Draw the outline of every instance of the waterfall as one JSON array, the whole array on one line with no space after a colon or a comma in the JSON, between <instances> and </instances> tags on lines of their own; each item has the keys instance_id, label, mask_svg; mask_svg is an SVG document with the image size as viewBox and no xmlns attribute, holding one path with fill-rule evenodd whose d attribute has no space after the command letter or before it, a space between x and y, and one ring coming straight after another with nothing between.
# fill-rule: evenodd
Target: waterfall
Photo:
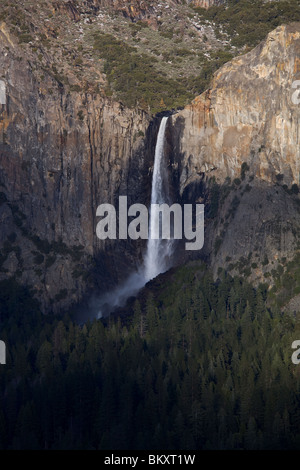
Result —
<instances>
[{"instance_id":1,"label":"waterfall","mask_svg":"<svg viewBox=\"0 0 300 470\"><path fill-rule=\"evenodd\" d=\"M149 231L146 252L143 265L137 271L132 273L124 282L115 289L103 295L99 298L90 298L90 307L94 318L96 310L97 319L108 315L117 307L123 306L130 296L135 296L142 287L149 281L161 273L165 272L171 265L171 257L173 250L173 239L154 239L150 236L155 232L156 218L154 218L150 208L150 212ZM165 131L168 118L164 116L161 121L156 143L152 181L151 204L170 203L168 173L166 162L164 158ZM85 321L90 318L86 316Z\"/></svg>"},{"instance_id":2,"label":"waterfall","mask_svg":"<svg viewBox=\"0 0 300 470\"><path fill-rule=\"evenodd\" d=\"M150 213L149 234L147 246L147 250L144 263L145 277L146 281L151 280L159 274L166 271L170 266L170 259L172 252L173 244L173 240L153 239L152 236L158 230L157 223L160 223L156 217L154 217L150 207ZM155 153L152 182L151 204L157 204L168 203L170 202L167 166L164 157L165 131L168 117L163 117L160 126L157 138Z\"/></svg>"}]
</instances>

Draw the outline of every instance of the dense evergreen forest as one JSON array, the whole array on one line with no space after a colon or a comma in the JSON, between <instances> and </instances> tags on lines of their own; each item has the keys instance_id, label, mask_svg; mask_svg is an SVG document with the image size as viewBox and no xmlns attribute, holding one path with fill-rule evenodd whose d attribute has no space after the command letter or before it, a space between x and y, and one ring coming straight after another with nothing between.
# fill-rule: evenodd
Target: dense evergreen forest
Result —
<instances>
[{"instance_id":1,"label":"dense evergreen forest","mask_svg":"<svg viewBox=\"0 0 300 470\"><path fill-rule=\"evenodd\" d=\"M2 281L0 288L0 333L7 346L7 365L0 366L0 448L87 449L283 449L300 448L300 409L299 405L300 367L291 362L291 343L300 337L300 325L296 315L281 312L269 298L267 283L255 289L244 279L231 276L223 271L215 283L206 265L198 261L187 266L172 270L148 285L130 307L104 321L99 320L81 326L73 322L70 314L60 317L42 316L29 291L12 281Z\"/></svg>"}]
</instances>

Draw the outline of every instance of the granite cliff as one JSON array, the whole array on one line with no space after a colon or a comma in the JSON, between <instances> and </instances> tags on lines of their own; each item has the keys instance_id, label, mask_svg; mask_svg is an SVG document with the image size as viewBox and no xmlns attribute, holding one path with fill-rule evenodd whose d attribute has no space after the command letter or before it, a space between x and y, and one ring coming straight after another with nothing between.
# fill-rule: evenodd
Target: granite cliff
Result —
<instances>
[{"instance_id":1,"label":"granite cliff","mask_svg":"<svg viewBox=\"0 0 300 470\"><path fill-rule=\"evenodd\" d=\"M200 174L210 171L214 176L223 178L239 176L242 163L246 162L257 177L270 182L276 182L276 175L283 174L286 184L299 183L300 174L299 117L300 108L296 96L297 92L295 83L300 77L300 28L298 23L287 26L281 26L271 33L264 42L247 54L236 58L226 64L215 74L210 90L198 97L187 107L172 118L175 128L181 121L185 124L181 130L179 151L182 156L181 193L190 178L198 178Z\"/></svg>"},{"instance_id":2,"label":"granite cliff","mask_svg":"<svg viewBox=\"0 0 300 470\"><path fill-rule=\"evenodd\" d=\"M124 20L110 19L111 2L70 2L47 1L45 9L37 13L25 2L1 15L0 34L0 184L1 254L0 279L13 278L33 289L45 312L56 312L81 300L87 292L104 290L118 282L141 261L145 244L125 242L100 242L95 235L97 205L106 202L117 204L119 195L127 195L130 202L149 203L155 141L161 114L154 117L146 106L127 106L107 91L107 71L102 59L93 52L93 34L99 29L110 34L116 26L130 30L130 22L151 17L151 8L157 8L158 2L114 2L113 7L122 13ZM168 126L167 140L174 191L179 201L203 201L207 204L206 243L201 255L211 262L216 274L219 267L244 268L251 251L253 269L250 274L256 280L277 267L279 257L291 258L297 247L299 200L296 184L299 180L299 105L292 103L293 84L299 77L299 23L276 29L264 42L251 52L228 63L216 73L210 89L180 111L173 114ZM203 32L194 19L188 25L198 37L179 32L184 41L195 41L203 47ZM222 46L212 34L206 50ZM139 24L129 41L134 41L143 29ZM187 254L179 250L179 261L186 261ZM187 7L180 4L179 21ZM268 257L268 263L260 264L262 255ZM189 55L184 55L184 61L189 62ZM166 22L171 18L165 10Z\"/></svg>"},{"instance_id":3,"label":"granite cliff","mask_svg":"<svg viewBox=\"0 0 300 470\"><path fill-rule=\"evenodd\" d=\"M268 258L270 262L269 269L277 266L279 257L292 257L298 246L299 226L299 200L298 195L300 150L299 133L300 106L297 97L297 81L300 77L300 23L295 23L288 26L281 26L268 35L265 41L250 52L227 63L215 75L210 88L183 110L172 116L171 143L175 156L173 160L180 197L193 199L205 195L213 185L220 188L219 211L224 214L207 227L207 251L215 268L227 266L251 253L254 260L253 278L264 274L256 265L258 260Z\"/></svg>"},{"instance_id":4,"label":"granite cliff","mask_svg":"<svg viewBox=\"0 0 300 470\"><path fill-rule=\"evenodd\" d=\"M98 95L76 92L69 93L51 76L45 77L42 87L35 78L32 65L19 56L18 45L14 44L6 30L2 27L0 49L3 91L6 101L1 107L0 125L1 185L1 237L2 252L1 279L15 275L19 281L31 285L40 299L45 299L44 309L52 300L56 305L75 302L82 296L99 252L104 248L95 236L95 218L97 206L103 202L116 202L119 194L127 194L129 199L137 197L143 202L147 196L145 190L149 185L148 171L152 160L151 135L148 140L141 137L148 133L150 118L144 111L124 109L121 104ZM116 249L114 260L104 269L109 284L109 273L113 271L118 254ZM123 264L121 260L112 278L117 279Z\"/></svg>"}]
</instances>

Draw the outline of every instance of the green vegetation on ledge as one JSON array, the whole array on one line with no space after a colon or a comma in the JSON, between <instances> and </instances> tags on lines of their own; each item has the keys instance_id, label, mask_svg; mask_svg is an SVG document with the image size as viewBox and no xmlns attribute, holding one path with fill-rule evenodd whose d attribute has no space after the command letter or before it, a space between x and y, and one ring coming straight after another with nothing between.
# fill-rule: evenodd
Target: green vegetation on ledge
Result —
<instances>
[{"instance_id":1,"label":"green vegetation on ledge","mask_svg":"<svg viewBox=\"0 0 300 470\"><path fill-rule=\"evenodd\" d=\"M225 5L212 7L207 10L198 7L193 9L202 16L202 18L216 24L217 35L221 35L220 28L231 38L231 44L239 48L246 46L253 47L266 37L267 34L282 24L286 24L296 21L300 21L300 4L299 0L278 0L267 2L260 0L228 0Z\"/></svg>"},{"instance_id":2,"label":"green vegetation on ledge","mask_svg":"<svg viewBox=\"0 0 300 470\"><path fill-rule=\"evenodd\" d=\"M195 77L186 77L181 80L177 80L169 78L155 67L156 60L144 54L138 55L134 48L108 34L100 33L94 34L94 49L105 62L104 69L109 85L106 94L111 95L115 92L118 99L122 101L126 106L131 107L137 106L155 113L168 109L176 109L184 106L193 99L195 95L204 91L207 87L214 71L233 57L230 53L220 50L213 53L213 63L206 61L199 76ZM177 54L184 53L179 48Z\"/></svg>"},{"instance_id":3,"label":"green vegetation on ledge","mask_svg":"<svg viewBox=\"0 0 300 470\"><path fill-rule=\"evenodd\" d=\"M154 114L161 111L181 108L208 88L214 72L233 57L246 51L258 44L272 30L281 24L300 20L300 0L284 0L265 2L261 0L228 0L225 5L208 9L192 8L186 4L174 6L174 10L158 2L149 13L151 20L133 20L116 11L100 7L98 16L91 5L75 2L78 16L75 20L61 12L57 1L53 10L53 1L46 0L17 5L9 0L4 0L0 18L19 44L17 61L25 57L32 63L34 76L51 95L56 85L70 92L88 91L111 96L131 108L137 106ZM77 118L81 120L85 117L80 113Z\"/></svg>"},{"instance_id":4,"label":"green vegetation on ledge","mask_svg":"<svg viewBox=\"0 0 300 470\"><path fill-rule=\"evenodd\" d=\"M154 67L154 58L151 59L145 55L138 55L133 48L111 36L113 35L97 33L95 37L94 49L98 52L101 57L106 60L104 70L107 76L110 89L106 90L108 94L112 94L113 90L117 93L117 97L126 105L130 107L139 106L146 109L150 108L155 113L164 109L176 108L184 106L187 102L193 98L193 94L187 89L183 83L167 78L157 71Z\"/></svg>"}]
</instances>

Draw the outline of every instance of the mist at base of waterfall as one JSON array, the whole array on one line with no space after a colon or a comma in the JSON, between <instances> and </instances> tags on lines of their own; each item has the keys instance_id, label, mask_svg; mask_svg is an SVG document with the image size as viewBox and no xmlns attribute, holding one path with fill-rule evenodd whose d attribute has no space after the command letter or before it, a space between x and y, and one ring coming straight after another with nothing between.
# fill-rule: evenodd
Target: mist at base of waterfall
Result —
<instances>
[{"instance_id":1,"label":"mist at base of waterfall","mask_svg":"<svg viewBox=\"0 0 300 470\"><path fill-rule=\"evenodd\" d=\"M132 273L127 279L113 290L103 295L97 302L97 314L96 316L98 319L107 316L115 310L116 308L125 306L128 299L133 296L136 296L139 291L144 287L147 281L144 275L144 271L138 271Z\"/></svg>"},{"instance_id":2,"label":"mist at base of waterfall","mask_svg":"<svg viewBox=\"0 0 300 470\"><path fill-rule=\"evenodd\" d=\"M115 288L99 296L94 295L90 297L87 305L81 308L78 317L79 323L84 323L89 320L104 318L108 316L118 308L125 306L129 298L136 296L139 292L148 282L161 273L165 271L157 272L152 276L146 276L145 267L142 267L141 269L130 274L129 277Z\"/></svg>"},{"instance_id":3,"label":"mist at base of waterfall","mask_svg":"<svg viewBox=\"0 0 300 470\"><path fill-rule=\"evenodd\" d=\"M88 321L107 317L117 309L117 308L125 306L127 301L130 297L135 297L138 293L145 285L147 281L142 270L136 271L129 275L127 279L114 288L101 295L93 294L80 307L75 315L75 320L82 325Z\"/></svg>"},{"instance_id":4,"label":"mist at base of waterfall","mask_svg":"<svg viewBox=\"0 0 300 470\"><path fill-rule=\"evenodd\" d=\"M145 264L138 270L130 274L128 278L114 289L106 293L98 299L94 301L94 310L96 314L94 317L99 318L105 317L112 313L116 308L125 306L128 299L137 295L140 290L150 281L159 275L165 272L170 268L172 264L170 246L170 240L152 240L152 242L160 242L160 249L165 248L165 254L162 261L159 265L155 263L151 263L151 260L145 259Z\"/></svg>"},{"instance_id":5,"label":"mist at base of waterfall","mask_svg":"<svg viewBox=\"0 0 300 470\"><path fill-rule=\"evenodd\" d=\"M114 311L116 308L125 306L126 303L129 298L137 295L140 290L151 280L168 270L172 264L172 260L171 258L172 252L170 248L171 245L170 240L149 240L148 243L153 241L155 245L159 244L159 251L158 247L154 246L154 261L150 258L152 251L151 249L149 254L149 249L147 253L149 258L146 257L144 266L141 267L138 271L134 272L121 284L111 291L105 294L97 301L98 305L97 318L105 317ZM156 248L161 257L159 262L156 253ZM162 254L162 250L164 250L164 255Z\"/></svg>"}]
</instances>

